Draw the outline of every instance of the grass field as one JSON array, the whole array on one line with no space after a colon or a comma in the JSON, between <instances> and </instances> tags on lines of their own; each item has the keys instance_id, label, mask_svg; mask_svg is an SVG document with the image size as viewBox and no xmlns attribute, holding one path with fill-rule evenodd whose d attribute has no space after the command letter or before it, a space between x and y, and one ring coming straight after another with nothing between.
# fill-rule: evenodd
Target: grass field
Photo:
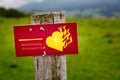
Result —
<instances>
[{"instance_id":1,"label":"grass field","mask_svg":"<svg viewBox=\"0 0 120 80\"><path fill-rule=\"evenodd\" d=\"M67 19L67 22L77 22L78 24L78 28L79 48L79 54L77 55L67 55L67 76L68 80L120 80L120 19L81 19L77 18L73 19L71 18L72 19ZM34 72L33 57L19 57L19 58L15 56L14 46L13 27L15 25L29 24L30 23L30 19L28 18L0 18L0 80L34 80Z\"/></svg>"}]
</instances>

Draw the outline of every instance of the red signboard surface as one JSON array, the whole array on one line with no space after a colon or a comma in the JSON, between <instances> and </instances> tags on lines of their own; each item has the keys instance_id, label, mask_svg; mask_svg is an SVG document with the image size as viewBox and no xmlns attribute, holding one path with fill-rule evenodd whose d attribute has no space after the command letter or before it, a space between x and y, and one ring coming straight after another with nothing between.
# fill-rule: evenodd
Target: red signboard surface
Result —
<instances>
[{"instance_id":1,"label":"red signboard surface","mask_svg":"<svg viewBox=\"0 0 120 80\"><path fill-rule=\"evenodd\" d=\"M77 30L77 24L75 23L60 23L58 24L44 24L30 25L18 26L14 26L14 36L15 42L16 56L37 56L46 55L44 54L49 55L56 55L73 54L78 54L78 47Z\"/></svg>"}]
</instances>

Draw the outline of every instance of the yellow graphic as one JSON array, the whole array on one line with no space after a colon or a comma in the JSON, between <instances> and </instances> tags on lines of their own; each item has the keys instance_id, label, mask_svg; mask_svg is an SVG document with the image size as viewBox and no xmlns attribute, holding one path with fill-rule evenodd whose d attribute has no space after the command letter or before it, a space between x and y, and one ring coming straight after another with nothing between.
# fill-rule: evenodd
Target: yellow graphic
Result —
<instances>
[{"instance_id":1,"label":"yellow graphic","mask_svg":"<svg viewBox=\"0 0 120 80\"><path fill-rule=\"evenodd\" d=\"M22 42L25 41L30 41L39 40L43 40L43 38L33 38L31 39L19 39L18 41Z\"/></svg>"},{"instance_id":2,"label":"yellow graphic","mask_svg":"<svg viewBox=\"0 0 120 80\"><path fill-rule=\"evenodd\" d=\"M70 30L65 28L67 27L65 26L62 27L62 25L59 29L59 31L54 31L52 34L52 36L48 36L46 40L46 43L48 47L55 49L59 51L63 51L63 49L67 47L71 42L72 44L72 37L69 31Z\"/></svg>"}]
</instances>

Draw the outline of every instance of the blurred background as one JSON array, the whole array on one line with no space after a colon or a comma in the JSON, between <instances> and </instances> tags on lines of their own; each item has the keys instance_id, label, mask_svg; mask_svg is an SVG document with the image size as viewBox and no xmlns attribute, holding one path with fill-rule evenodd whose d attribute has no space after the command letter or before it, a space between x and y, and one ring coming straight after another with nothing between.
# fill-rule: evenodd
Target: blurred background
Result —
<instances>
[{"instance_id":1,"label":"blurred background","mask_svg":"<svg viewBox=\"0 0 120 80\"><path fill-rule=\"evenodd\" d=\"M68 80L120 80L120 0L59 0L7 0L0 0L0 80L34 80L34 62L33 57L19 57L19 58L15 56L14 40L13 27L15 25L19 25L30 24L30 16L35 13L43 12L60 11L66 11L66 22L77 22L78 24L79 54L77 55L67 55L67 76Z\"/></svg>"}]
</instances>

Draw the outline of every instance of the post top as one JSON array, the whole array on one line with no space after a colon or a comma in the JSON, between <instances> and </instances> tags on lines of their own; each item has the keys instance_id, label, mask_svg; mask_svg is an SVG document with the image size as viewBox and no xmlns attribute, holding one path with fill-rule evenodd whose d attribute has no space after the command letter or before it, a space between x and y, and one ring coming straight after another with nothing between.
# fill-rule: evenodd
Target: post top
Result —
<instances>
[{"instance_id":1,"label":"post top","mask_svg":"<svg viewBox=\"0 0 120 80\"><path fill-rule=\"evenodd\" d=\"M55 15L60 14L65 14L67 12L63 11L59 11L61 12L45 12L35 13L31 15L33 16L37 16L40 15L38 16L49 15L53 15L51 14Z\"/></svg>"}]
</instances>

